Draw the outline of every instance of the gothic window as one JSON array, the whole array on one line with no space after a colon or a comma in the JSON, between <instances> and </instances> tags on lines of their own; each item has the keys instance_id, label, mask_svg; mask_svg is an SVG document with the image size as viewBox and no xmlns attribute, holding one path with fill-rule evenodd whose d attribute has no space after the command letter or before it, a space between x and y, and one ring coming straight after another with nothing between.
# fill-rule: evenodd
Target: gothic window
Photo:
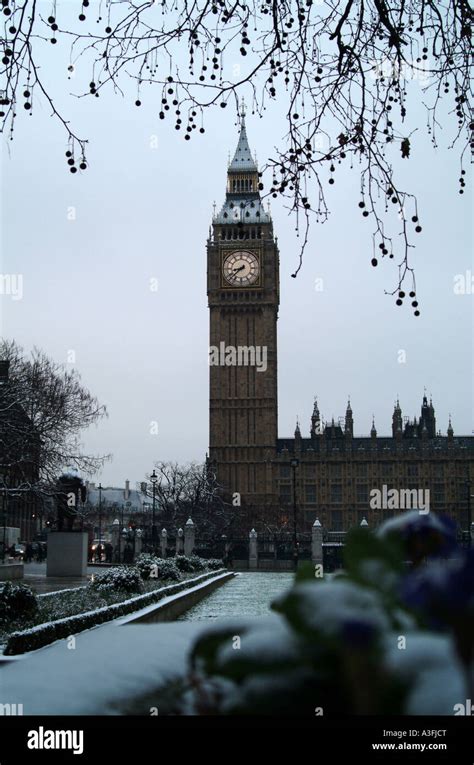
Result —
<instances>
[{"instance_id":1,"label":"gothic window","mask_svg":"<svg viewBox=\"0 0 474 765\"><path fill-rule=\"evenodd\" d=\"M334 503L341 503L342 501L342 485L339 483L335 483L331 484L331 502Z\"/></svg>"},{"instance_id":2,"label":"gothic window","mask_svg":"<svg viewBox=\"0 0 474 765\"><path fill-rule=\"evenodd\" d=\"M290 504L291 500L291 487L290 485L286 485L282 484L284 485L280 485L280 502L283 506L284 505Z\"/></svg>"},{"instance_id":3,"label":"gothic window","mask_svg":"<svg viewBox=\"0 0 474 765\"><path fill-rule=\"evenodd\" d=\"M331 522L331 531L343 531L342 516L342 510L334 510L330 512Z\"/></svg>"},{"instance_id":4,"label":"gothic window","mask_svg":"<svg viewBox=\"0 0 474 765\"><path fill-rule=\"evenodd\" d=\"M367 504L368 500L368 488L367 484L358 484L356 487L356 500L358 504Z\"/></svg>"},{"instance_id":5,"label":"gothic window","mask_svg":"<svg viewBox=\"0 0 474 765\"><path fill-rule=\"evenodd\" d=\"M290 478L291 476L291 470L289 465L280 465L280 477L285 478Z\"/></svg>"},{"instance_id":6,"label":"gothic window","mask_svg":"<svg viewBox=\"0 0 474 765\"><path fill-rule=\"evenodd\" d=\"M444 503L445 501L445 488L443 483L435 483L434 488L434 494L433 499L435 503Z\"/></svg>"},{"instance_id":7,"label":"gothic window","mask_svg":"<svg viewBox=\"0 0 474 765\"><path fill-rule=\"evenodd\" d=\"M444 478L444 465L442 464L435 464L433 467L433 474L435 478Z\"/></svg>"},{"instance_id":8,"label":"gothic window","mask_svg":"<svg viewBox=\"0 0 474 765\"><path fill-rule=\"evenodd\" d=\"M330 468L331 477L336 478L340 478L342 474L342 468L341 464L332 464Z\"/></svg>"},{"instance_id":9,"label":"gothic window","mask_svg":"<svg viewBox=\"0 0 474 765\"><path fill-rule=\"evenodd\" d=\"M313 484L306 484L305 487L305 502L308 504L316 504L316 486Z\"/></svg>"},{"instance_id":10,"label":"gothic window","mask_svg":"<svg viewBox=\"0 0 474 765\"><path fill-rule=\"evenodd\" d=\"M419 469L417 464L408 464L407 469L407 473L408 477L418 477Z\"/></svg>"},{"instance_id":11,"label":"gothic window","mask_svg":"<svg viewBox=\"0 0 474 765\"><path fill-rule=\"evenodd\" d=\"M358 463L357 466L357 476L361 478L366 478L367 476L367 464L365 463Z\"/></svg>"}]
</instances>

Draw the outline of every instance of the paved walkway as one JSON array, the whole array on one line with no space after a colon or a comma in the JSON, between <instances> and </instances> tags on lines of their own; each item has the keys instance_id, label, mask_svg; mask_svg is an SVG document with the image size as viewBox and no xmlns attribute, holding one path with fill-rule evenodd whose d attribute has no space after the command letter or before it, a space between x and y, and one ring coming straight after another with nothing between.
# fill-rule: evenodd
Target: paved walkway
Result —
<instances>
[{"instance_id":1,"label":"paved walkway","mask_svg":"<svg viewBox=\"0 0 474 765\"><path fill-rule=\"evenodd\" d=\"M93 573L97 571L97 567L87 566L87 577L46 577L46 562L39 563L37 562L24 563L24 579L16 581L21 581L34 589L36 593L41 594L69 588L79 587L85 585Z\"/></svg>"}]
</instances>

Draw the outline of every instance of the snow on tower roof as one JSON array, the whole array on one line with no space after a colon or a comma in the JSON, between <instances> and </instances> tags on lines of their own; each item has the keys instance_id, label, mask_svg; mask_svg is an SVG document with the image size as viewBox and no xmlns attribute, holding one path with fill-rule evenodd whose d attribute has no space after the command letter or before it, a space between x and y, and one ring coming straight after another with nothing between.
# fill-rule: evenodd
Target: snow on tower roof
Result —
<instances>
[{"instance_id":1,"label":"snow on tower roof","mask_svg":"<svg viewBox=\"0 0 474 765\"><path fill-rule=\"evenodd\" d=\"M250 172L257 172L258 170L256 162L252 156L246 131L244 106L242 106L240 132L237 147L232 161L229 166L228 171L231 172L243 171Z\"/></svg>"}]
</instances>

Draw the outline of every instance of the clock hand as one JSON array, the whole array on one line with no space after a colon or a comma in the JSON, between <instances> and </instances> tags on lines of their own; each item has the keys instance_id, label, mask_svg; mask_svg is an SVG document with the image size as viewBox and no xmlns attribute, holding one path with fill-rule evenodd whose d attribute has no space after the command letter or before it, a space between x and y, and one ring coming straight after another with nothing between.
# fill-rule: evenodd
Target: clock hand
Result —
<instances>
[{"instance_id":1,"label":"clock hand","mask_svg":"<svg viewBox=\"0 0 474 765\"><path fill-rule=\"evenodd\" d=\"M243 264L243 265L236 269L233 269L230 275L231 279L236 276L237 276L238 272L245 268L245 264Z\"/></svg>"}]
</instances>

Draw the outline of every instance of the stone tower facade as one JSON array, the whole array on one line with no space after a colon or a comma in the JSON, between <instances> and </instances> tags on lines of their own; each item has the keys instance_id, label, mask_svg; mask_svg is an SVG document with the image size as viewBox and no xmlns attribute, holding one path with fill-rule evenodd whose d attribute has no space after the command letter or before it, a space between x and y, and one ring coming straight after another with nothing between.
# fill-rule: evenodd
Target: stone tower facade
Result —
<instances>
[{"instance_id":1,"label":"stone tower facade","mask_svg":"<svg viewBox=\"0 0 474 765\"><path fill-rule=\"evenodd\" d=\"M279 439L277 424L277 322L279 303L279 254L270 214L264 209L259 191L259 172L248 143L243 113L237 147L228 168L226 195L222 209L214 215L207 245L207 289L210 318L210 433L208 464L228 501L235 505L239 528L266 533L270 526L310 533L317 519L325 533L345 531L362 523L374 526L403 510L392 507L373 508L373 493L394 491L413 498L419 490L429 497L430 510L449 515L456 523L460 532L466 533L471 524L471 492L474 485L474 436L455 436L450 422L446 437L438 431L433 403L424 394L419 418L404 418L398 398L393 410L391 436L378 435L374 420L369 435L356 435L351 401L347 402L345 416L326 422L315 400L308 439L298 424L293 437Z\"/></svg>"},{"instance_id":2,"label":"stone tower facade","mask_svg":"<svg viewBox=\"0 0 474 765\"><path fill-rule=\"evenodd\" d=\"M251 518L271 501L273 492L272 462L276 456L277 438L277 321L279 301L279 254L269 211L265 210L259 194L259 172L248 143L244 113L242 112L239 138L234 157L228 167L226 195L222 209L214 216L207 246L207 290L210 315L210 422L209 462L226 494L237 497Z\"/></svg>"}]
</instances>

